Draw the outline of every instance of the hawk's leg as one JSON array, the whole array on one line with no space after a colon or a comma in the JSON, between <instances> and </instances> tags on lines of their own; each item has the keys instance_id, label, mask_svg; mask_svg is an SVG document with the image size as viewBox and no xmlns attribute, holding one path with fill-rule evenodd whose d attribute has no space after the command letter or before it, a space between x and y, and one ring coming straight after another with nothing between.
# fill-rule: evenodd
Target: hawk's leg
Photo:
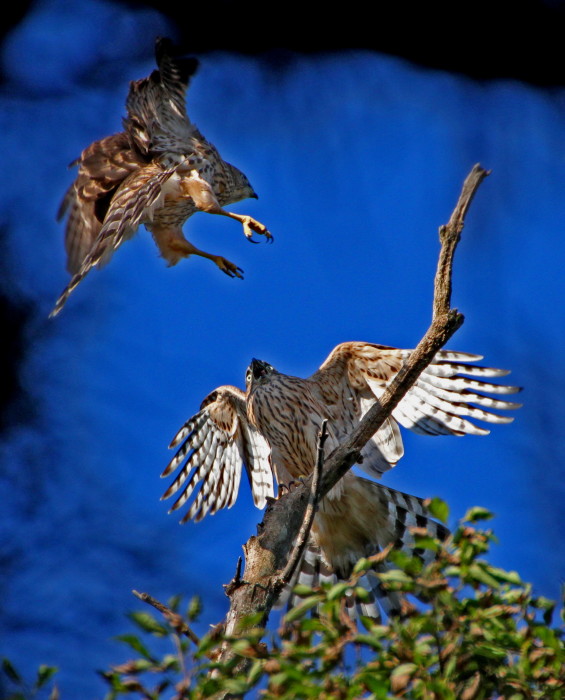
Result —
<instances>
[{"instance_id":1,"label":"hawk's leg","mask_svg":"<svg viewBox=\"0 0 565 700\"><path fill-rule=\"evenodd\" d=\"M241 215L226 211L220 205L209 183L193 172L190 177L183 179L180 184L181 190L192 199L196 207L200 210L207 213L226 216L234 219L240 222L243 226L244 234L249 241L256 243L252 237L254 232L265 236L268 240L272 242L273 236L264 225L248 215Z\"/></svg>"},{"instance_id":2,"label":"hawk's leg","mask_svg":"<svg viewBox=\"0 0 565 700\"><path fill-rule=\"evenodd\" d=\"M187 257L195 255L212 260L224 273L231 277L236 277L243 279L243 270L227 259L222 256L208 253L197 248L185 239L180 228L152 226L150 230L163 258L172 266L179 262L181 258Z\"/></svg>"},{"instance_id":3,"label":"hawk's leg","mask_svg":"<svg viewBox=\"0 0 565 700\"><path fill-rule=\"evenodd\" d=\"M255 243L259 243L252 238L254 232L265 236L268 241L273 242L273 236L263 224L248 215L240 215L232 213L218 207L218 210L209 212L226 216L234 219L242 223L245 237L251 242Z\"/></svg>"},{"instance_id":4,"label":"hawk's leg","mask_svg":"<svg viewBox=\"0 0 565 700\"><path fill-rule=\"evenodd\" d=\"M225 257L208 253L197 248L187 241L180 241L176 240L171 243L171 249L176 252L178 252L185 257L189 257L191 255L195 255L212 260L219 268L222 271L230 277L237 277L243 280L243 270L227 259Z\"/></svg>"}]
</instances>

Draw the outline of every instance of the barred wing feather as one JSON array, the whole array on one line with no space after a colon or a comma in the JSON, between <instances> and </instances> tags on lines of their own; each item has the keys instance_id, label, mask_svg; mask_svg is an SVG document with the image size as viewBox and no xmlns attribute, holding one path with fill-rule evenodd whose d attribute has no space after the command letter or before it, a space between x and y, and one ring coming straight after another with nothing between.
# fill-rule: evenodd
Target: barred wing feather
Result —
<instances>
[{"instance_id":1,"label":"barred wing feather","mask_svg":"<svg viewBox=\"0 0 565 700\"><path fill-rule=\"evenodd\" d=\"M274 495L273 480L270 463L270 450L264 438L248 423L245 410L245 395L235 387L224 386L217 389L204 400L200 411L183 425L171 443L170 448L181 446L161 476L167 477L179 468L181 469L161 499L168 498L181 491L170 511L180 509L200 487L181 523L193 519L199 522L209 511L212 515L222 508L232 507L238 495L242 467L245 466L251 487L255 505L263 509L267 498Z\"/></svg>"}]
</instances>

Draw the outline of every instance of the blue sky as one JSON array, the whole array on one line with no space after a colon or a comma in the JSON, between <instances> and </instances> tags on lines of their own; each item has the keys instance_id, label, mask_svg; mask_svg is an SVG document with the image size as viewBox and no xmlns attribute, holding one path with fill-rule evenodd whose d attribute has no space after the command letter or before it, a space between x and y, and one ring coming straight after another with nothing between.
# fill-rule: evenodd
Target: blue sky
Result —
<instances>
[{"instance_id":1,"label":"blue sky","mask_svg":"<svg viewBox=\"0 0 565 700\"><path fill-rule=\"evenodd\" d=\"M282 371L304 377L314 371L337 343L354 339L413 348L429 324L439 225L447 221L468 171L476 161L493 170L473 203L456 259L453 302L467 317L450 348L484 354L487 365L512 369L509 380L525 387L516 421L480 438L429 438L405 433L406 455L383 483L419 496L441 496L452 506L452 525L471 505L484 505L498 514L493 526L500 540L491 557L495 564L519 571L541 594L557 597L565 566L562 536L563 470L563 263L565 94L508 82L479 83L363 51L292 59L283 67L226 53L206 54L188 95L188 114L226 159L244 170L261 198L232 206L263 221L275 235L274 245L248 245L237 222L198 213L184 227L193 244L231 259L245 270L245 281L228 279L207 260L194 258L167 269L144 228L119 250L106 269L91 272L53 322L46 318L65 281L62 226L53 220L61 197L74 175L66 167L90 141L119 130L128 81L149 74L154 35L169 33L165 21L152 11L133 11L90 0L69 14L66 3L44 0L3 45L4 70L13 77L0 94L1 143L5 161L1 186L6 275L0 285L34 310L22 380L34 397L35 420L19 422L0 445L3 561L0 651L31 672L40 662L60 665L63 697L100 697L103 689L93 670L120 661L123 653L110 637L128 630L125 612L138 607L130 592L133 587L163 599L175 593L202 594L204 609L200 632L221 619L227 604L221 586L231 578L242 545L262 516L253 506L246 483L235 508L182 528L159 499L168 484L158 478L169 459L168 442L209 391L222 384L242 385L250 357L265 359Z\"/></svg>"}]
</instances>

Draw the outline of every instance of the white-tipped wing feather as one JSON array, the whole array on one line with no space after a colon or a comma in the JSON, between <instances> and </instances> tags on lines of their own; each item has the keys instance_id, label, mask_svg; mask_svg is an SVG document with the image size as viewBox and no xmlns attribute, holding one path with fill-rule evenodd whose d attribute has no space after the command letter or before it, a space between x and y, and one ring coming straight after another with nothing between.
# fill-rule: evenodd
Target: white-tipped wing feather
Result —
<instances>
[{"instance_id":1,"label":"white-tipped wing feather","mask_svg":"<svg viewBox=\"0 0 565 700\"><path fill-rule=\"evenodd\" d=\"M432 364L421 374L416 383L399 404L393 415L402 425L416 432L426 434L445 434L460 435L469 434L482 435L489 434L489 430L474 423L469 419L501 424L513 422L513 417L493 413L487 409L504 410L511 410L519 408L521 404L477 393L473 389L492 394L510 394L519 392L521 388L513 386L503 386L483 381L477 381L469 377L494 378L505 376L510 373L506 370L461 363L461 359L470 362L482 359L481 356L445 351L439 351ZM404 361L409 356L410 350L400 351Z\"/></svg>"},{"instance_id":2,"label":"white-tipped wing feather","mask_svg":"<svg viewBox=\"0 0 565 700\"><path fill-rule=\"evenodd\" d=\"M242 466L246 468L256 507L263 508L267 498L274 495L273 481L270 462L270 450L266 441L249 423L246 416L245 395L237 387L223 386L208 395L202 404L200 412L188 420L179 431L171 443L170 448L181 446L162 474L162 478L181 468L162 498L165 499L181 491L170 511L176 510L186 503L200 486L182 522L192 519L199 522L208 512L212 514L223 508L230 508L236 500L239 488Z\"/></svg>"},{"instance_id":3,"label":"white-tipped wing feather","mask_svg":"<svg viewBox=\"0 0 565 700\"><path fill-rule=\"evenodd\" d=\"M440 351L392 413L393 418L403 426L419 433L431 435L485 435L490 431L472 421L479 420L488 423L508 423L513 421L513 417L492 413L490 409L509 410L519 408L520 404L492 397L485 394L505 395L518 392L521 388L494 384L483 379L506 376L509 371L466 364L483 359L480 355L449 351ZM329 395L326 386L346 383L350 391L361 402L363 414L382 394L412 351L361 342L349 342L337 346L317 372L310 378L324 387L323 392ZM400 435L396 442L391 440L390 426L385 426L373 437L372 442L380 447L381 454L389 459L391 467L396 460L390 458L383 449L383 430L389 435L387 444L396 445L397 457L402 456ZM383 472L382 461L372 471L370 462L360 466L370 473Z\"/></svg>"}]
</instances>

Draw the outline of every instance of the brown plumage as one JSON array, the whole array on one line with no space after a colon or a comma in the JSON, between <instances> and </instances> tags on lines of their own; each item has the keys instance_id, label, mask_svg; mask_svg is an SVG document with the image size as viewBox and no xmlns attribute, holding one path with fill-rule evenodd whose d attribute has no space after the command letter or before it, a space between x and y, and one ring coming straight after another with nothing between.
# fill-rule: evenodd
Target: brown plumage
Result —
<instances>
[{"instance_id":1,"label":"brown plumage","mask_svg":"<svg viewBox=\"0 0 565 700\"><path fill-rule=\"evenodd\" d=\"M265 226L249 216L236 214L222 209L226 205L250 197L257 197L246 176L239 170L222 159L216 148L207 141L187 116L185 104L186 88L197 67L196 59L174 58L170 40L158 39L156 43L157 69L148 77L131 83L126 102L127 117L123 121L124 131L92 143L72 165L78 165L78 175L66 193L58 213L59 219L68 214L65 236L68 270L73 276L50 315L58 314L71 293L93 267L105 264L121 243L134 235L140 223L150 230L162 256L169 265L175 265L181 258L196 255L210 259L230 277L242 277L242 270L224 257L199 250L184 237L182 226L187 219L198 211L227 216L241 222L247 240L253 241L253 232L273 238Z\"/></svg>"},{"instance_id":2,"label":"brown plumage","mask_svg":"<svg viewBox=\"0 0 565 700\"><path fill-rule=\"evenodd\" d=\"M329 419L325 452L328 456L353 429L396 374L411 351L360 342L338 344L317 372L305 379L279 373L267 363L253 359L246 373L246 394L234 387L219 387L203 401L200 412L187 421L170 444L180 449L163 473L164 477L181 467L163 499L181 491L171 510L181 507L201 485L182 523L232 505L236 497L242 465L246 465L256 504L261 508L267 496L273 495L272 469L279 485L312 473L316 460L318 435L323 419ZM445 351L440 352L362 451L361 469L378 478L404 455L399 424L423 434L482 435L490 432L469 419L476 419L490 423L508 423L514 418L493 413L491 409L511 410L521 405L487 395L504 395L518 392L519 388L491 383L489 378L505 376L509 372L470 364L481 356ZM301 567L300 580L310 583L336 576L347 579L357 559L377 552L390 543L413 552L414 546L410 526L424 527L431 535L446 537L446 528L429 519L423 500L392 490L348 472L321 502L313 524L310 544ZM384 593L376 576L365 583L388 612L397 610L401 601ZM425 561L432 554L419 553ZM376 617L374 605L369 612Z\"/></svg>"}]
</instances>

